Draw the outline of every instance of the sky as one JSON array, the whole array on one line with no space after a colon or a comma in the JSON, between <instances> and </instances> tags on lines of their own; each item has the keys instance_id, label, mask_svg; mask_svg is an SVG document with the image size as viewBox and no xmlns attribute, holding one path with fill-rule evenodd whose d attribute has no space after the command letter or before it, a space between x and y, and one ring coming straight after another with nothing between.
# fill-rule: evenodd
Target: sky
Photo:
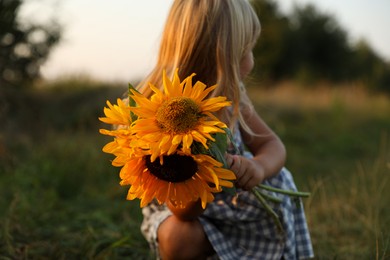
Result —
<instances>
[{"instance_id":1,"label":"sky","mask_svg":"<svg viewBox=\"0 0 390 260\"><path fill-rule=\"evenodd\" d=\"M64 28L62 41L52 52L49 58L42 68L42 75L48 79L78 75L89 76L95 79L109 81L122 81L129 82L137 80L145 76L155 63L161 34L172 0L33 0L29 0L21 10L21 19L42 22L55 18L62 24ZM282 13L288 14L294 5L313 3L320 11L334 16L336 20L347 32L352 43L363 37L383 59L390 61L390 0L276 0Z\"/></svg>"}]
</instances>

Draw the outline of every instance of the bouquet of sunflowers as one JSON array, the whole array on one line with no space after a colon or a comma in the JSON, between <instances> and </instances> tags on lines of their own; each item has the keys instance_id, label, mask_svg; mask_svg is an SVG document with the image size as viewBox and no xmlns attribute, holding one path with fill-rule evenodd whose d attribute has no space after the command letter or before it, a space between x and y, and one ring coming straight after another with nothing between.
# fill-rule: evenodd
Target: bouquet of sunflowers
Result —
<instances>
[{"instance_id":1,"label":"bouquet of sunflowers","mask_svg":"<svg viewBox=\"0 0 390 260\"><path fill-rule=\"evenodd\" d=\"M99 119L104 122L118 127L113 130L100 129L101 134L113 136L114 140L103 147L103 151L115 155L112 165L122 167L120 173L121 185L131 185L126 198L130 200L137 198L141 199L141 207L147 205L152 199L156 199L160 204L170 202L176 207L184 208L191 201L201 200L203 208L214 199L213 193L222 191L222 187L233 187L234 173L223 166L223 155L227 142L226 136L227 126L216 118L213 113L231 104L223 97L205 98L216 86L209 87L198 81L193 86L192 81L194 74L181 81L176 72L172 81L164 73L163 78L164 88L163 92L150 83L150 87L154 93L150 98L145 97L138 92L130 85L128 104L118 98L116 106L107 101L108 108L104 108L105 117Z\"/></svg>"},{"instance_id":2,"label":"bouquet of sunflowers","mask_svg":"<svg viewBox=\"0 0 390 260\"><path fill-rule=\"evenodd\" d=\"M208 86L198 81L193 85L192 79L195 73L181 81L176 71L171 81L164 71L163 76L163 90L159 89L149 82L149 86L154 93L148 98L144 96L129 84L128 102L118 99L117 104L113 105L107 100L108 107L104 108L105 117L99 118L102 122L116 126L111 130L100 129L101 134L112 136L113 140L103 147L104 152L113 154L115 158L112 162L113 166L121 167L120 173L121 185L131 185L126 198L130 200L137 198L141 199L140 206L144 207L154 199L161 204L169 202L176 207L185 208L188 203L200 200L203 208L214 199L213 194L223 190L234 190L235 173L228 169L224 155L228 146L228 138L234 144L228 127L216 117L214 113L232 104L223 96L207 98L208 94L217 86ZM305 193L281 190L261 184L251 190L263 206L274 219L278 227L282 227L278 216L267 203L267 199L278 203L278 198L271 197L261 190L265 189L297 197L309 196Z\"/></svg>"}]
</instances>

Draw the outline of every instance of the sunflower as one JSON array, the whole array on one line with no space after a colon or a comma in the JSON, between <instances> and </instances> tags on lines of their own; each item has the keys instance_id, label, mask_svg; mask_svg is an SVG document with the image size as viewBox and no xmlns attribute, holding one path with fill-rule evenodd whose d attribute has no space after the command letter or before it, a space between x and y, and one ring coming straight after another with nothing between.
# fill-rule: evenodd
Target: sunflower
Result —
<instances>
[{"instance_id":1,"label":"sunflower","mask_svg":"<svg viewBox=\"0 0 390 260\"><path fill-rule=\"evenodd\" d=\"M134 123L132 129L139 139L149 144L148 148L151 152L151 162L161 155L170 155L174 153L179 149L189 154L191 145L195 141L200 143L208 150L207 140L216 141L212 136L213 133L224 133L225 124L218 120L212 113L217 111L224 107L231 105L231 102L226 101L226 97L221 97L206 98L210 92L214 90L216 85L208 87L199 81L192 85L192 78L195 74L188 77L181 82L176 69L172 82L167 76L165 72L163 74L163 84L164 88L163 92L150 83L150 87L154 93L149 99L132 89L130 97L137 103L138 107L131 107L130 110L139 117Z\"/></svg>"},{"instance_id":2,"label":"sunflower","mask_svg":"<svg viewBox=\"0 0 390 260\"><path fill-rule=\"evenodd\" d=\"M179 152L173 154L161 156L159 160L151 161L151 155L139 157L134 157L126 162L120 171L121 185L131 185L127 197L128 201L137 198L141 199L140 207L145 207L154 197L160 204L170 202L176 207L183 208L191 201L201 200L203 208L214 199L213 193L222 191L222 187L233 187L231 180L235 180L235 176L233 172L222 167L222 164L211 157L207 155L200 154L196 155L189 155Z\"/></svg>"},{"instance_id":3,"label":"sunflower","mask_svg":"<svg viewBox=\"0 0 390 260\"><path fill-rule=\"evenodd\" d=\"M107 99L106 104L109 106L104 108L104 113L106 117L100 117L99 120L103 122L108 124L126 126L130 126L132 119L131 121L130 113L130 109L129 105L124 102L120 99L118 97L117 101L117 105L112 105Z\"/></svg>"},{"instance_id":4,"label":"sunflower","mask_svg":"<svg viewBox=\"0 0 390 260\"><path fill-rule=\"evenodd\" d=\"M173 80L169 80L164 72L163 79L164 93L151 84L150 86L154 93L149 99L132 89L128 104L119 98L114 106L107 100L108 107L104 108L105 117L98 118L102 121L115 126L112 130L100 129L101 133L115 138L103 147L103 151L117 156L112 162L113 166L122 167L120 173L121 185L131 185L126 199L131 200L137 198L141 199L141 207L147 205L152 199L156 199L160 204L170 202L175 206L182 208L192 201L201 200L203 208L214 199L213 193L222 191L222 187L233 187L234 173L227 169L223 168L223 164L207 154L192 154L191 147L196 146L202 146L207 149L217 140L211 135L225 132L226 125L217 119L212 113L230 104L225 97L206 98L216 86L209 87L198 81L193 87L192 82L193 74L181 82L176 71Z\"/></svg>"},{"instance_id":5,"label":"sunflower","mask_svg":"<svg viewBox=\"0 0 390 260\"><path fill-rule=\"evenodd\" d=\"M140 156L146 153L139 148L140 145L136 137L131 130L131 126L132 120L130 114L130 107L124 102L120 99L117 99L117 105L113 105L107 100L108 109L106 106L104 109L104 113L106 117L100 117L99 120L108 124L111 124L115 126L113 130L101 129L98 131L102 134L114 137L114 140L103 147L103 152L114 154L116 157L112 163L115 166L123 166L128 158L134 155Z\"/></svg>"}]
</instances>

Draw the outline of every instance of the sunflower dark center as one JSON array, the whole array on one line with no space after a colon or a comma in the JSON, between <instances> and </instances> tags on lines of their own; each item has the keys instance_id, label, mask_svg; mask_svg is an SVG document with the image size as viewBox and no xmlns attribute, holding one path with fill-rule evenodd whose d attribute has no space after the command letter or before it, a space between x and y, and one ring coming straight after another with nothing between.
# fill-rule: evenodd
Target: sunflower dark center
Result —
<instances>
[{"instance_id":1,"label":"sunflower dark center","mask_svg":"<svg viewBox=\"0 0 390 260\"><path fill-rule=\"evenodd\" d=\"M152 174L158 178L165 181L170 182L182 182L190 178L195 175L198 170L197 164L191 156L185 156L174 154L175 155L164 156L163 161L163 166L158 159L153 162L150 161L150 156L145 157L146 162L146 166L150 172Z\"/></svg>"},{"instance_id":2,"label":"sunflower dark center","mask_svg":"<svg viewBox=\"0 0 390 260\"><path fill-rule=\"evenodd\" d=\"M157 110L156 117L159 126L163 131L177 134L178 133L184 133L192 129L198 125L201 112L200 108L195 101L190 98L184 97L175 97L163 103L159 109Z\"/></svg>"}]
</instances>

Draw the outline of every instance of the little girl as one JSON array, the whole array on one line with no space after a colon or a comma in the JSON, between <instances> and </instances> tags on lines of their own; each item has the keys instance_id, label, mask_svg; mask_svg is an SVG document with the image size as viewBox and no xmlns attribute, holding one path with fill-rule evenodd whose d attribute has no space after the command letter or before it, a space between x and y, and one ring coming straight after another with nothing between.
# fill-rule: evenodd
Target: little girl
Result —
<instances>
[{"instance_id":1,"label":"little girl","mask_svg":"<svg viewBox=\"0 0 390 260\"><path fill-rule=\"evenodd\" d=\"M250 191L257 184L262 183L284 189L297 190L291 175L284 167L286 154L284 146L280 140L255 111L242 82L252 69L254 64L252 50L260 33L260 23L248 0L174 0L163 34L157 63L153 71L138 86L139 91L149 96L152 92L147 83L157 84L161 82L163 69L172 78L175 69L179 67L179 77L184 78L196 72L194 82L199 80L209 86L217 84L212 96L225 96L232 101L233 106L216 115L233 130L235 142L239 146L240 154L226 154L228 164L236 175L237 194L233 195L223 192L215 194L215 200L203 210L199 202L195 202L184 209L177 209L170 205L160 205L152 203L143 209L144 219L141 230L159 259L171 259L306 259L314 256L303 208L297 206L289 197L281 196L283 203L272 205L283 223L284 233L279 232L273 220Z\"/></svg>"}]
</instances>

